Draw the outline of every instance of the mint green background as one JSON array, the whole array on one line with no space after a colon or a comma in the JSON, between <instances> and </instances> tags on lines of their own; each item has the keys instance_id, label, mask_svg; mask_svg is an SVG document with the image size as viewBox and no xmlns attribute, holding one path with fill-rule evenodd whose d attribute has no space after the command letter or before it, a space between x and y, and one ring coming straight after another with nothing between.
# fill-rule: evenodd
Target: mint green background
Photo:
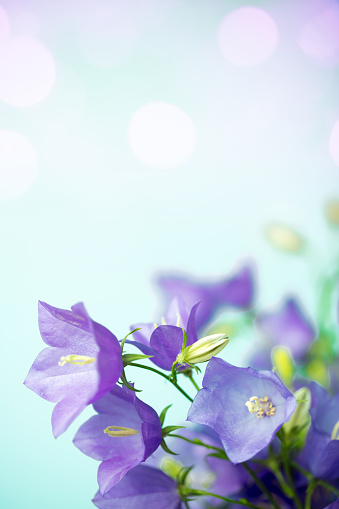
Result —
<instances>
[{"instance_id":1,"label":"mint green background","mask_svg":"<svg viewBox=\"0 0 339 509\"><path fill-rule=\"evenodd\" d=\"M270 11L280 30L280 44L274 56L266 63L251 69L236 68L224 60L217 47L216 32L223 17L234 8L247 3L236 1L199 1L145 2L146 21L141 19L137 40L126 57L114 67L100 68L86 61L79 44L79 31L91 2L76 1L0 0L10 19L13 35L33 35L43 42L54 56L58 76L51 94L39 105L21 109L0 103L0 128L23 134L36 149L40 171L32 188L21 198L0 204L1 262L1 355L0 378L2 392L0 428L1 452L1 507L8 509L83 509L92 507L90 500L96 490L96 462L81 454L71 443L78 426L92 413L89 408L57 442L51 435L50 418L52 406L21 385L36 355L43 347L37 324L37 299L65 309L81 299L94 319L110 328L119 338L125 335L131 322L159 319L161 308L160 295L152 282L156 274L164 270L181 270L205 279L226 275L245 259L255 260L258 272L258 299L261 306L276 304L285 293L299 294L307 310L314 313L316 267L327 267L336 242L323 217L323 205L328 198L338 195L338 169L329 155L328 140L333 123L338 119L337 70L321 66L305 57L296 43L297 22L307 21L307 11L298 0L249 3ZM134 110L151 101L165 101L180 107L190 116L196 127L197 143L191 158L179 167L164 171L148 168L135 158L127 141L127 127ZM302 258L276 252L266 242L262 233L268 223L277 220L292 225L308 239L310 252ZM171 424L184 419L188 408L180 396L152 375L136 375L136 382L145 389L141 397L159 410L172 401L176 402L168 418ZM237 337L222 355L229 360L241 364L255 337ZM254 111L260 120L263 103L269 94L276 108L263 127L249 127L247 114ZM136 1L112 3L116 9L134 9ZM295 20L297 6L303 14Z\"/></svg>"}]
</instances>

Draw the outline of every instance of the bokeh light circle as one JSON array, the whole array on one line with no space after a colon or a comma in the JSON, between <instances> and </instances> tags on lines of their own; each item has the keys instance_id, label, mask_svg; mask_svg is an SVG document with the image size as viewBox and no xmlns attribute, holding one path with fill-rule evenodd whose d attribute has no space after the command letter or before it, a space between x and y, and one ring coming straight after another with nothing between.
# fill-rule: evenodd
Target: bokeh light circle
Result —
<instances>
[{"instance_id":1,"label":"bokeh light circle","mask_svg":"<svg viewBox=\"0 0 339 509\"><path fill-rule=\"evenodd\" d=\"M0 100L17 107L26 107L31 106L40 102L48 95L53 86L55 79L55 66L53 58L47 49L38 41L29 37L19 37L15 38L10 38L0 46Z\"/></svg>"},{"instance_id":2,"label":"bokeh light circle","mask_svg":"<svg viewBox=\"0 0 339 509\"><path fill-rule=\"evenodd\" d=\"M250 67L255 66L269 59L277 47L278 41L278 30L276 24L269 14L260 9L252 7L243 7L233 11L222 20L218 33L218 43L223 57L233 64L242 67Z\"/></svg>"},{"instance_id":3,"label":"bokeh light circle","mask_svg":"<svg viewBox=\"0 0 339 509\"><path fill-rule=\"evenodd\" d=\"M129 139L133 152L140 161L153 168L162 169L168 169L179 165L188 159L193 151L196 137L194 124L187 114L179 108L171 104L159 102L155 102L145 105L136 111L131 120L129 128Z\"/></svg>"},{"instance_id":4,"label":"bokeh light circle","mask_svg":"<svg viewBox=\"0 0 339 509\"><path fill-rule=\"evenodd\" d=\"M13 132L0 130L0 201L6 201L16 198L24 194L30 187L36 178L37 172L37 159L33 148L23 136Z\"/></svg>"},{"instance_id":5,"label":"bokeh light circle","mask_svg":"<svg viewBox=\"0 0 339 509\"><path fill-rule=\"evenodd\" d=\"M339 121L337 121L334 125L333 127L330 135L329 146L330 153L335 163L339 166Z\"/></svg>"},{"instance_id":6,"label":"bokeh light circle","mask_svg":"<svg viewBox=\"0 0 339 509\"><path fill-rule=\"evenodd\" d=\"M0 5L0 43L3 41L8 38L10 30L10 26L8 18L6 13L2 7Z\"/></svg>"},{"instance_id":7,"label":"bokeh light circle","mask_svg":"<svg viewBox=\"0 0 339 509\"><path fill-rule=\"evenodd\" d=\"M336 1L331 3L323 1L323 10L317 14L314 18L301 28L297 41L304 53L313 60L321 64L327 65L331 67L339 63L339 5Z\"/></svg>"}]
</instances>

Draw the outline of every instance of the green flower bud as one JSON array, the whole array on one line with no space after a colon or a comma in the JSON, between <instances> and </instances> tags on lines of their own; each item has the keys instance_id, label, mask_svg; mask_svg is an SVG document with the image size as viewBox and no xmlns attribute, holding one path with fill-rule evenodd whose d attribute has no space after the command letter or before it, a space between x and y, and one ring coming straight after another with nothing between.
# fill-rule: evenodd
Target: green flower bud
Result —
<instances>
[{"instance_id":1,"label":"green flower bud","mask_svg":"<svg viewBox=\"0 0 339 509\"><path fill-rule=\"evenodd\" d=\"M215 356L227 345L229 341L228 337L224 334L214 334L200 339L191 345L187 347L181 352L178 355L176 359L176 363L181 364L195 364L205 362L209 360L214 356Z\"/></svg>"},{"instance_id":2,"label":"green flower bud","mask_svg":"<svg viewBox=\"0 0 339 509\"><path fill-rule=\"evenodd\" d=\"M310 421L310 416L309 412L311 401L311 397L310 390L306 387L302 387L293 394L297 400L297 405L296 409L292 415L288 422L283 425L284 431L289 435L293 429L298 429L302 428L302 433L306 435L307 431L307 426Z\"/></svg>"}]
</instances>

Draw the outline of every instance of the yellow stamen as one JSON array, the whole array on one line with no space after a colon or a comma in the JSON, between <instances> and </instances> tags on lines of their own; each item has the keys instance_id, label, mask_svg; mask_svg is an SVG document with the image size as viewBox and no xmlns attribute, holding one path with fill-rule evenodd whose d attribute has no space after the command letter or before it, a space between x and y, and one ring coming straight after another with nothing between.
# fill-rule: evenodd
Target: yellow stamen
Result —
<instances>
[{"instance_id":1,"label":"yellow stamen","mask_svg":"<svg viewBox=\"0 0 339 509\"><path fill-rule=\"evenodd\" d=\"M124 437L131 436L137 434L139 434L139 431L127 427L113 426L108 426L104 431L105 434L106 432L109 436L114 437Z\"/></svg>"},{"instance_id":2,"label":"yellow stamen","mask_svg":"<svg viewBox=\"0 0 339 509\"><path fill-rule=\"evenodd\" d=\"M69 355L61 357L59 362L58 363L59 366L63 366L67 363L73 365L77 365L81 366L95 362L95 358L83 355L69 354Z\"/></svg>"},{"instance_id":3,"label":"yellow stamen","mask_svg":"<svg viewBox=\"0 0 339 509\"><path fill-rule=\"evenodd\" d=\"M339 440L339 422L338 420L334 427L331 435L331 440Z\"/></svg>"},{"instance_id":4,"label":"yellow stamen","mask_svg":"<svg viewBox=\"0 0 339 509\"><path fill-rule=\"evenodd\" d=\"M245 404L247 407L249 412L253 414L255 413L258 418L262 418L266 416L275 416L275 408L272 403L266 395L264 398L259 398L253 395Z\"/></svg>"},{"instance_id":5,"label":"yellow stamen","mask_svg":"<svg viewBox=\"0 0 339 509\"><path fill-rule=\"evenodd\" d=\"M179 327L180 327L181 318L179 314L180 313L176 313L177 319L176 326Z\"/></svg>"},{"instance_id":6,"label":"yellow stamen","mask_svg":"<svg viewBox=\"0 0 339 509\"><path fill-rule=\"evenodd\" d=\"M167 325L166 321L164 317L162 317L161 320L162 325Z\"/></svg>"}]
</instances>

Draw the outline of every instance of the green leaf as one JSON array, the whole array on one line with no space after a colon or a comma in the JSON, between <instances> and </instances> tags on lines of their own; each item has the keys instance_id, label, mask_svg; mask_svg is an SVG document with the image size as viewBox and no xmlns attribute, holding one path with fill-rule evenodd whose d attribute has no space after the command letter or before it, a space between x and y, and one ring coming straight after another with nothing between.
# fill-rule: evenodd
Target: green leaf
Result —
<instances>
[{"instance_id":1,"label":"green leaf","mask_svg":"<svg viewBox=\"0 0 339 509\"><path fill-rule=\"evenodd\" d=\"M142 392L142 390L138 390L133 387L127 380L126 375L124 369L123 371L120 378L124 385L129 389L135 392Z\"/></svg>"},{"instance_id":2,"label":"green leaf","mask_svg":"<svg viewBox=\"0 0 339 509\"><path fill-rule=\"evenodd\" d=\"M173 455L177 455L179 454L175 453L169 449L169 448L165 442L163 438L161 443L162 444L160 444L163 450L169 454Z\"/></svg>"},{"instance_id":3,"label":"green leaf","mask_svg":"<svg viewBox=\"0 0 339 509\"><path fill-rule=\"evenodd\" d=\"M178 484L182 485L186 485L185 484L187 477L193 468L193 466L189 467L185 467L181 469L178 475L177 480Z\"/></svg>"},{"instance_id":4,"label":"green leaf","mask_svg":"<svg viewBox=\"0 0 339 509\"><path fill-rule=\"evenodd\" d=\"M122 357L124 367L131 363L135 361L146 359L154 356L150 355L134 354L123 354Z\"/></svg>"},{"instance_id":5,"label":"green leaf","mask_svg":"<svg viewBox=\"0 0 339 509\"><path fill-rule=\"evenodd\" d=\"M162 427L167 413L167 412L172 405L171 403L170 405L169 405L163 409L159 417L161 425Z\"/></svg>"},{"instance_id":6,"label":"green leaf","mask_svg":"<svg viewBox=\"0 0 339 509\"><path fill-rule=\"evenodd\" d=\"M135 332L139 330L141 330L141 328L138 328L134 329L126 335L123 339L121 343L121 348L122 352L125 344L125 342L128 337L129 336Z\"/></svg>"},{"instance_id":7,"label":"green leaf","mask_svg":"<svg viewBox=\"0 0 339 509\"><path fill-rule=\"evenodd\" d=\"M167 426L162 429L162 436L164 437L168 435L170 433L179 429L186 428L183 426Z\"/></svg>"}]
</instances>

